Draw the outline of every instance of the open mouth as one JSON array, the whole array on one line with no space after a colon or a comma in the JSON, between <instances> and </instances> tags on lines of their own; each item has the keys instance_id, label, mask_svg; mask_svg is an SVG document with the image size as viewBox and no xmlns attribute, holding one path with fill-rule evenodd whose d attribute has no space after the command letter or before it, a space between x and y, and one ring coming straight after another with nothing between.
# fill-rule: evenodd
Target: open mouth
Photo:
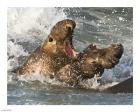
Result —
<instances>
[{"instance_id":1,"label":"open mouth","mask_svg":"<svg viewBox=\"0 0 140 112\"><path fill-rule=\"evenodd\" d=\"M68 56L73 58L77 58L77 57L79 53L74 49L72 42L72 38L69 39L71 40L68 40L65 44L65 50Z\"/></svg>"},{"instance_id":2,"label":"open mouth","mask_svg":"<svg viewBox=\"0 0 140 112\"><path fill-rule=\"evenodd\" d=\"M89 53L97 53L98 51L97 47L95 46L97 45L91 44L88 46L81 52L77 55L80 60L84 55L87 55Z\"/></svg>"},{"instance_id":3,"label":"open mouth","mask_svg":"<svg viewBox=\"0 0 140 112\"><path fill-rule=\"evenodd\" d=\"M96 52L97 50L97 49L96 45L92 44L91 44L82 52L91 52L89 51Z\"/></svg>"}]
</instances>

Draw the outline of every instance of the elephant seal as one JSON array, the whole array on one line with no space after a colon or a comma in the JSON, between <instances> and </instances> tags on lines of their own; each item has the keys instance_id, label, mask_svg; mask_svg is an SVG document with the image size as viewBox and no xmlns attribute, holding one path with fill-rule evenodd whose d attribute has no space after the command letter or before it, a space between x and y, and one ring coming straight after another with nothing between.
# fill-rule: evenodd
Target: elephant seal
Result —
<instances>
[{"instance_id":1,"label":"elephant seal","mask_svg":"<svg viewBox=\"0 0 140 112\"><path fill-rule=\"evenodd\" d=\"M66 19L59 22L52 28L50 33L47 38L42 45L37 48L28 58L26 62L20 67L14 70L14 72L20 75L30 75L36 73L34 72L39 72L39 74L42 74L51 78L54 78L71 86L75 86L75 87L79 85L79 82L87 79L92 78L96 75L96 76L101 77L104 71L104 69L110 69L116 65L121 57L123 52L123 46L120 44L113 44L110 46L106 48L100 49L93 45L92 44L87 47L84 51L78 54L77 53L74 48L72 42L73 32L76 25L75 22L69 19Z\"/></svg>"},{"instance_id":2,"label":"elephant seal","mask_svg":"<svg viewBox=\"0 0 140 112\"><path fill-rule=\"evenodd\" d=\"M39 71L40 74L47 75L53 77L53 73L54 74L61 68L69 63L74 59L75 59L77 53L74 48L72 42L73 32L76 25L74 21L69 19L65 19L65 20L60 21L52 28L50 33L48 36L48 37L41 46L40 46L28 57L26 62L20 67L19 67L13 71L16 73L22 75L30 75L36 72L37 71Z\"/></svg>"},{"instance_id":3,"label":"elephant seal","mask_svg":"<svg viewBox=\"0 0 140 112\"><path fill-rule=\"evenodd\" d=\"M56 75L56 79L57 79L62 82L63 82L68 85L76 87L76 86L78 87L80 82L84 80L92 78L96 75L97 77L101 77L104 71L104 69L109 69L113 68L117 63L118 65L119 60L121 57L123 53L123 46L120 44L112 44L108 47L106 48L100 49L95 46L91 44L91 45L88 46L83 52L79 54L78 60L67 65L59 70Z\"/></svg>"}]
</instances>

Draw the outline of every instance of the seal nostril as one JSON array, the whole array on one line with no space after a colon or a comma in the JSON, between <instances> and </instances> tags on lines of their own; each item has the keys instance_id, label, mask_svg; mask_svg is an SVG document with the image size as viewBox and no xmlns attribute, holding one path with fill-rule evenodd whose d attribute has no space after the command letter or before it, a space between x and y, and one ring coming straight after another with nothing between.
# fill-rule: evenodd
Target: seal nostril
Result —
<instances>
[{"instance_id":1,"label":"seal nostril","mask_svg":"<svg viewBox=\"0 0 140 112\"><path fill-rule=\"evenodd\" d=\"M74 27L70 24L66 24L65 28L69 30L72 30L73 28Z\"/></svg>"},{"instance_id":2,"label":"seal nostril","mask_svg":"<svg viewBox=\"0 0 140 112\"><path fill-rule=\"evenodd\" d=\"M65 28L69 31L73 30L72 29L70 26L68 26Z\"/></svg>"}]
</instances>

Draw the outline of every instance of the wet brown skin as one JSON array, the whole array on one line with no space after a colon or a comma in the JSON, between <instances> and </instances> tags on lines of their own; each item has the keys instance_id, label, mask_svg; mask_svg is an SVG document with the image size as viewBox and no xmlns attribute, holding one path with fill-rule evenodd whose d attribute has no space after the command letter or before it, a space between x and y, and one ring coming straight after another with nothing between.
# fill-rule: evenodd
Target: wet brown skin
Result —
<instances>
[{"instance_id":1,"label":"wet brown skin","mask_svg":"<svg viewBox=\"0 0 140 112\"><path fill-rule=\"evenodd\" d=\"M101 76L104 71L104 69L109 69L113 67L118 63L120 58L121 58L123 51L123 46L120 44L113 44L109 47L108 48L100 49L96 48L96 46L90 45L77 57L72 44L72 37L73 31L76 25L74 21L67 19L56 23L56 24L51 30L51 31L44 43L39 47L30 55L25 63L21 67L17 68L14 72L21 75L30 75L36 72L37 71L39 71L39 74L43 74L47 76L50 76L50 78L55 78L71 86L78 86L80 81L88 79L93 77L96 75Z\"/></svg>"},{"instance_id":2,"label":"wet brown skin","mask_svg":"<svg viewBox=\"0 0 140 112\"><path fill-rule=\"evenodd\" d=\"M39 73L45 75L49 75L51 76L56 73L59 69L68 64L74 59L76 55L73 53L75 52L72 44L72 37L73 31L76 25L74 21L67 19L66 19L56 23L56 24L51 30L51 31L44 43L40 46L28 57L26 62L20 67L13 71L17 73L17 74L24 75L30 75L36 72L37 71L39 71Z\"/></svg>"},{"instance_id":3,"label":"wet brown skin","mask_svg":"<svg viewBox=\"0 0 140 112\"><path fill-rule=\"evenodd\" d=\"M72 63L67 65L61 69L59 71L56 76L58 80L59 80L67 84L67 85L74 86L79 86L79 82L82 80L84 80L92 78L96 75L97 77L101 77L104 71L104 69L109 69L113 68L117 63L118 65L119 60L121 57L123 53L123 46L120 44L113 44L109 46L109 47L101 49L96 48L96 46L90 45L82 52L84 53L79 54L79 56L78 60Z\"/></svg>"}]
</instances>

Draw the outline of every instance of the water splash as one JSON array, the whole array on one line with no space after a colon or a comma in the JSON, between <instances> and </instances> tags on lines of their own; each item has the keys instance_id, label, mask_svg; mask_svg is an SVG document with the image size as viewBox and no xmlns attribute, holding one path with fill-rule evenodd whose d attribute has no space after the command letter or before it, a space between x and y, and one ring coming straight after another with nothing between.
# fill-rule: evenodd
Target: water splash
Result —
<instances>
[{"instance_id":1,"label":"water splash","mask_svg":"<svg viewBox=\"0 0 140 112\"><path fill-rule=\"evenodd\" d=\"M105 47L114 42L118 42L123 44L125 49L124 54L119 64L114 68L110 70L105 70L102 79L108 81L106 82L115 81L113 82L120 80L120 78L128 77L133 74L133 67L132 44L132 30L133 32L132 24L131 20L130 20L125 17L118 15L117 14L117 10L113 10L110 12L114 15L112 15L107 12L102 12L102 9L100 13L96 8L92 8L90 10L79 8L25 8L8 8L8 19L7 17L8 23L7 22L8 30L8 71L16 67L17 67L22 64L18 62L20 58L20 61L22 58L27 56L32 52L34 48L41 44L42 41L47 38L47 36L55 23L66 18L71 18L75 20L77 24L77 26L75 32L74 44L75 46L79 51L82 50L92 42L93 43L100 47ZM44 82L48 81L50 83L55 83L55 81L45 77L37 73L32 77L26 78L20 77L21 80L25 79L25 81L29 81L38 80L43 83ZM91 88L96 88L100 85L99 84L95 79L97 78L94 78L89 80L84 84ZM32 47L32 50L28 49ZM12 75L8 75L9 77ZM26 47L29 46L29 48ZM28 43L29 45L26 44ZM11 79L10 77L9 80Z\"/></svg>"},{"instance_id":2,"label":"water splash","mask_svg":"<svg viewBox=\"0 0 140 112\"><path fill-rule=\"evenodd\" d=\"M28 32L34 31L38 31L38 32L40 31L42 33L48 34L51 28L54 24L60 20L65 19L66 17L66 16L63 11L63 9L61 10L56 9L58 8L8 8L8 33L10 34L14 33L19 34L28 34Z\"/></svg>"}]
</instances>

